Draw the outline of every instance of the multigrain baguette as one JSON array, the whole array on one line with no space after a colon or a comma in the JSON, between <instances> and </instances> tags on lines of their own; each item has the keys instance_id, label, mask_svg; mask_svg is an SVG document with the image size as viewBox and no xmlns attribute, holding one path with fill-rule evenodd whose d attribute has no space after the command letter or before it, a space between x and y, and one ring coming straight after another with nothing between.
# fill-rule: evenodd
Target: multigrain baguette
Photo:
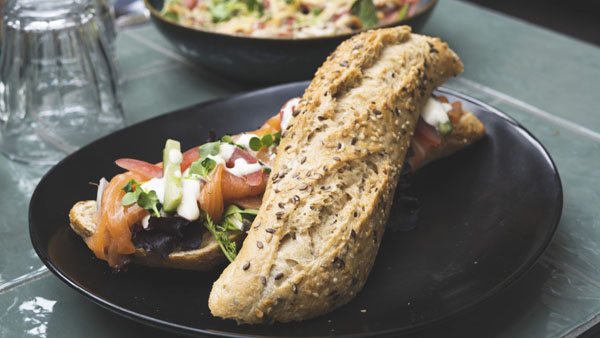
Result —
<instances>
[{"instance_id":1,"label":"multigrain baguette","mask_svg":"<svg viewBox=\"0 0 600 338\"><path fill-rule=\"evenodd\" d=\"M260 210L235 261L228 266L213 286L209 299L209 306L214 316L234 319L240 323L261 323L298 321L318 316L345 304L357 294L366 282L380 244L399 175L419 114L433 89L462 71L462 64L456 55L439 39L409 33L411 28L405 26L362 33L342 43L326 60L307 89L288 128L282 134L282 139Z\"/></svg>"}]
</instances>

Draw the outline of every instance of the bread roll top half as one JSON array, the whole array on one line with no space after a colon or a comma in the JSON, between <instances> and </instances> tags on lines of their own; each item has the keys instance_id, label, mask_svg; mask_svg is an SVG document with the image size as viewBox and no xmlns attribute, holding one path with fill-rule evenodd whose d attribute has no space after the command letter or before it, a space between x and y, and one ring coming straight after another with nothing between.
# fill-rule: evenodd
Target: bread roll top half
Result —
<instances>
[{"instance_id":1,"label":"bread roll top half","mask_svg":"<svg viewBox=\"0 0 600 338\"><path fill-rule=\"evenodd\" d=\"M319 69L299 104L288 127L283 133L261 208L235 261L228 266L213 286L209 299L209 306L213 315L236 320L241 323L254 323L299 321L326 313L350 301L364 285L374 262L382 237L399 175L419 114L433 90L448 78L462 72L462 62L440 39L410 33L408 26L364 32L342 43Z\"/></svg>"}]
</instances>

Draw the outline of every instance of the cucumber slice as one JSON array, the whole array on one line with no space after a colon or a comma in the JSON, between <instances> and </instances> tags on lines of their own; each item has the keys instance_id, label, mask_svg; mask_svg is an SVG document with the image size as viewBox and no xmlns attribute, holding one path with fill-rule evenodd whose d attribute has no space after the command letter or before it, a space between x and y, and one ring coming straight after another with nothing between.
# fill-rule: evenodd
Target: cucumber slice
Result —
<instances>
[{"instance_id":1,"label":"cucumber slice","mask_svg":"<svg viewBox=\"0 0 600 338\"><path fill-rule=\"evenodd\" d=\"M175 212L182 199L182 193L181 170L180 165L182 161L182 156L180 144L178 141L168 139L163 152L163 175L165 183L164 201L163 206L163 211L168 212Z\"/></svg>"},{"instance_id":2,"label":"cucumber slice","mask_svg":"<svg viewBox=\"0 0 600 338\"><path fill-rule=\"evenodd\" d=\"M446 122L437 124L441 135L444 136L445 136L451 133L453 129L453 127L450 121L448 121Z\"/></svg>"}]
</instances>

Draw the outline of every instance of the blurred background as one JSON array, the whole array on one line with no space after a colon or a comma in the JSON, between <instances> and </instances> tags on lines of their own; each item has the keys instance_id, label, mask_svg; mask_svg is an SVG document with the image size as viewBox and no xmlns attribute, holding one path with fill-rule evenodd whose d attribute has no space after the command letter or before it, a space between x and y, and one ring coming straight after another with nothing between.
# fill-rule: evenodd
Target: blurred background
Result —
<instances>
[{"instance_id":1,"label":"blurred background","mask_svg":"<svg viewBox=\"0 0 600 338\"><path fill-rule=\"evenodd\" d=\"M504 13L547 28L600 46L600 19L598 15L600 12L600 1L594 0L574 0L570 1L554 0L535 1L511 0L460 0Z\"/></svg>"}]
</instances>

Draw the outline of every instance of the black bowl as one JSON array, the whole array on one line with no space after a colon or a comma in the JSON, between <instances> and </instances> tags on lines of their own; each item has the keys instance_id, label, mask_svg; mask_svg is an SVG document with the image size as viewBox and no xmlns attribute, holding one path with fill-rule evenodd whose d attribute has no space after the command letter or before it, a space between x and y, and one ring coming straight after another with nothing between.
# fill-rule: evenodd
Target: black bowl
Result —
<instances>
[{"instance_id":1,"label":"black bowl","mask_svg":"<svg viewBox=\"0 0 600 338\"><path fill-rule=\"evenodd\" d=\"M163 6L164 0L145 0L145 4L151 13L152 20L156 25L161 33L173 44L180 53L189 59L227 77L254 83L278 83L290 81L311 79L317 69L324 61L327 56L343 41L353 34L343 34L323 37L290 39L274 38L260 38L229 35L185 26L163 18L160 12ZM380 26L387 27L402 24L410 25L414 31L419 31L427 20L438 0L421 0L415 14L397 22Z\"/></svg>"}]
</instances>

